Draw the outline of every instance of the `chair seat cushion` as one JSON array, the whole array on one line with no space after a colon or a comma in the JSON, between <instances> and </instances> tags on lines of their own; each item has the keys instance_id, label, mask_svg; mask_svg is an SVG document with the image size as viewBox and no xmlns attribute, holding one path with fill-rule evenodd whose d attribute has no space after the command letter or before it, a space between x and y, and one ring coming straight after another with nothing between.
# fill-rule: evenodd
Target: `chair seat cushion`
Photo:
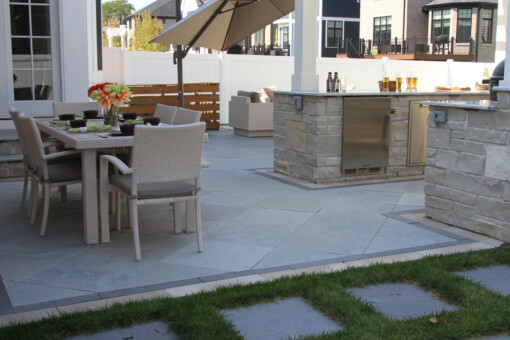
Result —
<instances>
[{"instance_id":1,"label":"chair seat cushion","mask_svg":"<svg viewBox=\"0 0 510 340\"><path fill-rule=\"evenodd\" d=\"M177 182L154 183L139 184L137 196L138 199L145 199L169 197L173 197L192 196L198 191L195 185L187 181L175 181ZM130 196L132 184L132 175L124 175L119 174L115 175L111 175L109 178L111 184Z\"/></svg>"},{"instance_id":2,"label":"chair seat cushion","mask_svg":"<svg viewBox=\"0 0 510 340\"><path fill-rule=\"evenodd\" d=\"M59 163L48 164L48 168L49 182L53 183L56 182L77 181L81 180L82 176L82 168L80 160L75 160L73 161L70 160ZM42 169L38 169L37 174L42 180L43 173Z\"/></svg>"}]
</instances>

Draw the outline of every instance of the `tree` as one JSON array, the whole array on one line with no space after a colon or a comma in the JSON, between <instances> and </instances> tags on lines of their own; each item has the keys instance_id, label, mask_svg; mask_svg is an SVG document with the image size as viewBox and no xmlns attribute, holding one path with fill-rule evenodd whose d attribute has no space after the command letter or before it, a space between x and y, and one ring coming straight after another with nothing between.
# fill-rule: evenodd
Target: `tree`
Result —
<instances>
[{"instance_id":1,"label":"tree","mask_svg":"<svg viewBox=\"0 0 510 340\"><path fill-rule=\"evenodd\" d=\"M126 17L130 15L133 10L134 12L134 6L127 2L127 0L112 0L102 4L102 17L103 21L108 20L112 18L117 21L117 26L125 23Z\"/></svg>"},{"instance_id":2,"label":"tree","mask_svg":"<svg viewBox=\"0 0 510 340\"><path fill-rule=\"evenodd\" d=\"M133 38L131 40L130 49L136 51L168 51L169 47L168 45L160 44L154 44L149 41L155 37L163 31L162 21L156 18L152 19L149 11L144 11L142 14L135 17L134 30Z\"/></svg>"}]
</instances>

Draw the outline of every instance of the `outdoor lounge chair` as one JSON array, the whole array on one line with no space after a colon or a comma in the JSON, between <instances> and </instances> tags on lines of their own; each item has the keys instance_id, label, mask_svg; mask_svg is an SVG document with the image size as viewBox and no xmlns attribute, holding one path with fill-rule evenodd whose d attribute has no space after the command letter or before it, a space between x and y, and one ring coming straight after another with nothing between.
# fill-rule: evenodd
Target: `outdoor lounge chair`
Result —
<instances>
[{"instance_id":1,"label":"outdoor lounge chair","mask_svg":"<svg viewBox=\"0 0 510 340\"><path fill-rule=\"evenodd\" d=\"M43 214L40 232L40 237L45 235L49 209L49 205L51 193L51 187L56 186L63 186L76 183L81 183L82 179L81 170L82 172L81 160L69 156L82 153L81 151L73 150L45 154L39 131L32 117L19 117L19 123L28 145L30 164L33 173L31 183L31 211L30 213L31 223L35 223L35 219L37 211L38 191L38 183L42 185L43 189L43 198L44 202L43 209ZM59 158L63 162L56 162Z\"/></svg>"},{"instance_id":2,"label":"outdoor lounge chair","mask_svg":"<svg viewBox=\"0 0 510 340\"><path fill-rule=\"evenodd\" d=\"M107 198L109 190L120 191L128 197L133 233L136 260L141 261L138 219L138 205L168 202L178 206L180 202L194 201L198 251L203 252L200 204L200 179L203 137L205 129L205 122L178 126L135 126L132 169L117 158L110 155L100 155L100 178L101 240L109 241L109 222ZM121 174L109 174L107 163L111 163Z\"/></svg>"}]
</instances>

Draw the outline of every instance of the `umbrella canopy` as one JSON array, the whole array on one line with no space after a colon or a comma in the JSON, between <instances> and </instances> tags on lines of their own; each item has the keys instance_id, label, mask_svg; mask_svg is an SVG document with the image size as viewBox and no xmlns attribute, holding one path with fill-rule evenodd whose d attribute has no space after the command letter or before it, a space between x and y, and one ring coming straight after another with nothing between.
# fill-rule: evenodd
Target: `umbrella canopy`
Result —
<instances>
[{"instance_id":1,"label":"umbrella canopy","mask_svg":"<svg viewBox=\"0 0 510 340\"><path fill-rule=\"evenodd\" d=\"M202 47L218 50L226 50L253 33L294 10L294 0L211 0L187 17L170 27L155 38L151 42L156 43L184 45Z\"/></svg>"}]
</instances>

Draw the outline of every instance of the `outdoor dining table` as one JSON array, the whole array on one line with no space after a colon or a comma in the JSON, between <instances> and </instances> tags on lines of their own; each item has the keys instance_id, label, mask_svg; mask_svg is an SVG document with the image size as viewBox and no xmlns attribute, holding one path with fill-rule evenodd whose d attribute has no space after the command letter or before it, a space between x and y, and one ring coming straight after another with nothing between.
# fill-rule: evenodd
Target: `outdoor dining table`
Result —
<instances>
[{"instance_id":1,"label":"outdoor dining table","mask_svg":"<svg viewBox=\"0 0 510 340\"><path fill-rule=\"evenodd\" d=\"M119 147L132 147L134 142L134 136L113 136L106 132L90 132L72 133L67 131L67 126L49 124L54 118L39 119L35 120L39 130L63 142L68 147L82 151L82 190L83 204L84 226L84 244L96 244L100 242L99 230L98 196L97 187L98 189L96 159L97 152L103 149L109 149ZM108 240L100 240L104 243Z\"/></svg>"}]
</instances>

